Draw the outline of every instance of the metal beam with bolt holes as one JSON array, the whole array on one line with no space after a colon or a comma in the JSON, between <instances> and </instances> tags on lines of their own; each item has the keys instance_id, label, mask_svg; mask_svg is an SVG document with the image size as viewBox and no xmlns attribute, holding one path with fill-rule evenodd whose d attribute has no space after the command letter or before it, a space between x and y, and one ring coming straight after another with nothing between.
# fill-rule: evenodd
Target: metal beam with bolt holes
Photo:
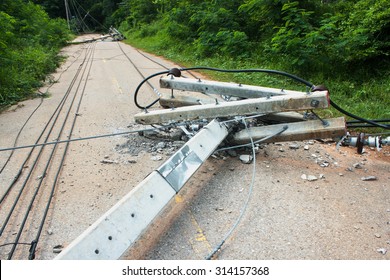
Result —
<instances>
[{"instance_id":1,"label":"metal beam with bolt holes","mask_svg":"<svg viewBox=\"0 0 390 280\"><path fill-rule=\"evenodd\" d=\"M230 140L232 142L238 144L250 143L251 138L255 141L275 134L287 125L288 129L280 135L275 136L268 140L264 141L265 142L303 141L304 140L334 138L341 137L346 135L346 126L344 116L339 118L327 119L322 121L326 121L327 125L325 127L321 120L313 120L302 122L272 125L256 127L252 127L247 130L242 130L234 134Z\"/></svg>"},{"instance_id":2,"label":"metal beam with bolt holes","mask_svg":"<svg viewBox=\"0 0 390 280\"><path fill-rule=\"evenodd\" d=\"M184 185L187 181L228 135L228 130L225 125L213 120L190 140L177 152L157 170L153 172L92 225L60 253L55 259L60 260L70 259L75 260L111 260L118 259L133 246L136 241L141 238L143 234L152 223L162 212L165 206L174 198L176 194Z\"/></svg>"},{"instance_id":3,"label":"metal beam with bolt holes","mask_svg":"<svg viewBox=\"0 0 390 280\"><path fill-rule=\"evenodd\" d=\"M186 121L206 119L213 119L219 117L229 117L260 114L266 114L287 111L296 111L314 109L325 108L329 108L329 97L327 91L320 91L307 94L303 94L288 96L276 96L269 98L263 98L249 99L227 102L211 104L188 106L190 107L182 107L173 109L159 110L147 112L143 112L135 115L134 118L137 123L148 124L155 124L168 123L176 121Z\"/></svg>"},{"instance_id":4,"label":"metal beam with bolt holes","mask_svg":"<svg viewBox=\"0 0 390 280\"><path fill-rule=\"evenodd\" d=\"M162 77L160 80L160 87L164 88L182 90L189 91L206 93L207 94L217 94L222 95L239 97L246 98L251 98L268 97L273 96L302 94L303 92L288 90L264 87L247 85L232 83L211 81L196 79L183 78L179 78L172 76L167 77Z\"/></svg>"}]
</instances>

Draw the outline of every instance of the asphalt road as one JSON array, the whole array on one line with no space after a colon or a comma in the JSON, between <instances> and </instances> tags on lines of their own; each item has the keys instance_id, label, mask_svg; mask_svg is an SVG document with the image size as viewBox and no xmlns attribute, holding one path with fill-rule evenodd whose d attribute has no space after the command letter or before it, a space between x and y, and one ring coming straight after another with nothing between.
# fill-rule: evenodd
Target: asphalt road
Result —
<instances>
[{"instance_id":1,"label":"asphalt road","mask_svg":"<svg viewBox=\"0 0 390 280\"><path fill-rule=\"evenodd\" d=\"M173 211L152 228L150 235L133 257L149 259L205 259L235 225L235 228L214 258L225 259L390 259L390 182L390 150L386 148L380 152L368 149L363 155L358 155L354 149L342 147L338 152L334 143L311 142L302 142L264 145L257 153L255 165L242 163L237 157L225 155L212 156L191 179L175 199ZM37 249L36 259L53 259L57 254L56 248L64 248L150 173L167 159L177 147L172 139L150 139L134 134L71 143L66 157ZM133 116L140 111L133 103L133 93L142 78L133 65L145 76L165 69L142 55L132 47L122 43L106 41L93 44L94 51L84 76L80 78L80 87L71 89L83 93L72 138L121 132L144 127L134 123ZM49 117L67 91L83 59L87 44L68 46L62 53L69 58L53 76L57 82L40 90L48 95L22 131L17 145L32 144L48 121ZM0 114L0 147L12 146L16 136L26 120L39 104L41 99L27 100ZM0 176L2 193L12 180L26 154L26 150L18 150ZM23 231L20 242L29 242L33 240L45 201L45 195L40 195L35 205L33 219ZM1 237L1 243L11 242L17 233L20 222L14 220ZM145 85L140 100L146 104L156 97L151 89ZM29 246L19 246L13 258L27 259ZM36 170L28 185L33 190L39 180L40 171ZM1 259L7 258L10 247L0 247ZM173 63L157 57L152 58L168 67L174 67ZM1 219L12 206L10 202L2 206ZM368 175L377 176L377 181L362 181L361 178ZM303 174L316 176L318 180L310 181L302 179ZM9 154L4 152L0 156L0 163L5 162ZM246 204L246 209L238 224L237 219ZM151 83L158 88L157 77ZM164 148L156 148L162 142L166 144ZM21 205L17 213L24 213ZM30 162L23 172L31 168Z\"/></svg>"}]
</instances>

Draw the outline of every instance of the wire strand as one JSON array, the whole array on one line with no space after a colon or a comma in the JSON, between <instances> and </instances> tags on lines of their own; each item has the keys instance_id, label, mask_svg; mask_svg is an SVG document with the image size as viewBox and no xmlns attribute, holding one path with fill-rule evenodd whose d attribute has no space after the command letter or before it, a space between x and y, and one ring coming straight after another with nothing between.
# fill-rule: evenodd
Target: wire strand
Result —
<instances>
[{"instance_id":1,"label":"wire strand","mask_svg":"<svg viewBox=\"0 0 390 280\"><path fill-rule=\"evenodd\" d=\"M143 132L160 131L165 129L174 127L179 126L183 124L188 124L186 123L171 123L173 124L164 125L160 127L141 129L115 133L90 136L70 139L55 141L29 145L13 147L4 148L0 148L0 152L3 152L13 150L24 149L29 148L40 147L49 145L53 145L73 142L90 140L95 139L111 137L137 133Z\"/></svg>"},{"instance_id":2,"label":"wire strand","mask_svg":"<svg viewBox=\"0 0 390 280\"><path fill-rule=\"evenodd\" d=\"M26 120L22 127L20 129L14 141L13 147L15 147L21 134L25 127L31 119L33 116L38 110L43 103L44 99L42 96L40 102L38 105ZM56 80L51 81L49 85L43 93L38 90L42 95L46 95L49 91L52 86L60 80L62 76L77 60L80 56L81 56L82 52L80 52L74 61L67 66L60 74ZM13 151L11 151L11 152L2 168L1 167L0 174L1 174L7 165L10 161L13 155ZM80 51L78 49L74 54Z\"/></svg>"},{"instance_id":3,"label":"wire strand","mask_svg":"<svg viewBox=\"0 0 390 280\"><path fill-rule=\"evenodd\" d=\"M253 139L250 134L246 121L243 119L244 124L248 132L249 136L251 140L253 158L253 162L252 177L251 182L248 193L247 198L240 212L240 214L235 223L226 234L222 241L217 245L214 249L206 258L206 260L211 260L217 252L221 250L222 247L227 240L238 226L240 223L248 207L250 200L252 196L255 180L256 174L256 154L255 145Z\"/></svg>"},{"instance_id":4,"label":"wire strand","mask_svg":"<svg viewBox=\"0 0 390 280\"><path fill-rule=\"evenodd\" d=\"M254 141L253 144L256 144L264 142L283 133L284 132L288 129L288 125L285 125L281 130L272 135L267 136L258 140ZM252 141L251 143L239 145L228 147L222 148L215 151L218 152L219 152L227 150L236 149L250 146L252 145ZM249 129L247 129L248 133L249 135ZM249 137L252 139L252 138L250 135Z\"/></svg>"}]
</instances>

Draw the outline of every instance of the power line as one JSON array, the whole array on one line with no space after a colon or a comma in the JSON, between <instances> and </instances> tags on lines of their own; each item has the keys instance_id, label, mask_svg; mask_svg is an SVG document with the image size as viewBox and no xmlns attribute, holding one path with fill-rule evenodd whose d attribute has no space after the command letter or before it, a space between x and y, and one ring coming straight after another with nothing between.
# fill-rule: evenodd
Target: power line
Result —
<instances>
[{"instance_id":1,"label":"power line","mask_svg":"<svg viewBox=\"0 0 390 280\"><path fill-rule=\"evenodd\" d=\"M135 130L123 132L108 134L99 135L91 136L84 137L57 141L43 143L27 145L14 147L4 148L0 148L0 152L30 148L40 147L49 145L53 145L72 142L89 140L94 139L104 138L117 136L136 133L153 131L160 130L180 125L181 124L171 124L169 125L163 126L159 128L154 128Z\"/></svg>"}]
</instances>

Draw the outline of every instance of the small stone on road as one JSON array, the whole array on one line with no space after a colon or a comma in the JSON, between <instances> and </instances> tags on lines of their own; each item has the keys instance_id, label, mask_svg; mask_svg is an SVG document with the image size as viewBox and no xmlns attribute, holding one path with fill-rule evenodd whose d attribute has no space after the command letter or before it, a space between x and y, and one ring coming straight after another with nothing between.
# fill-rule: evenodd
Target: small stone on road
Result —
<instances>
[{"instance_id":1,"label":"small stone on road","mask_svg":"<svg viewBox=\"0 0 390 280\"><path fill-rule=\"evenodd\" d=\"M240 155L239 159L240 159L242 163L246 164L250 164L252 162L253 158L251 155Z\"/></svg>"},{"instance_id":2,"label":"small stone on road","mask_svg":"<svg viewBox=\"0 0 390 280\"><path fill-rule=\"evenodd\" d=\"M377 177L373 176L365 176L367 177L362 177L361 180L364 181L376 181L377 179Z\"/></svg>"}]
</instances>

